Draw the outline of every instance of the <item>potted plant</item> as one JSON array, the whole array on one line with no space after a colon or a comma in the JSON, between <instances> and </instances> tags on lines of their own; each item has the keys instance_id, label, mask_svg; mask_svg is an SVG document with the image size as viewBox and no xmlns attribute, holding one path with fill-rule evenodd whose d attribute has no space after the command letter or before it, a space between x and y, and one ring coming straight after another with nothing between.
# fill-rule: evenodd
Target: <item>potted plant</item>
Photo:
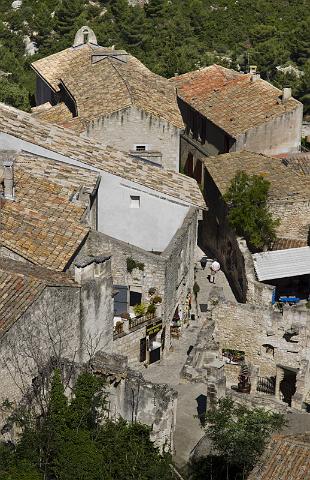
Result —
<instances>
[{"instance_id":1,"label":"potted plant","mask_svg":"<svg viewBox=\"0 0 310 480\"><path fill-rule=\"evenodd\" d=\"M151 318L153 318L155 316L156 310L156 305L154 303L150 303L147 308L147 315Z\"/></svg>"},{"instance_id":2,"label":"potted plant","mask_svg":"<svg viewBox=\"0 0 310 480\"><path fill-rule=\"evenodd\" d=\"M156 288L155 287L151 287L148 292L150 296L153 296L156 292Z\"/></svg>"},{"instance_id":3,"label":"potted plant","mask_svg":"<svg viewBox=\"0 0 310 480\"><path fill-rule=\"evenodd\" d=\"M123 322L121 321L117 321L115 327L116 334L120 334L123 333Z\"/></svg>"},{"instance_id":4,"label":"potted plant","mask_svg":"<svg viewBox=\"0 0 310 480\"><path fill-rule=\"evenodd\" d=\"M146 311L146 305L142 303L135 305L133 308L134 313L136 317L140 317L144 315Z\"/></svg>"},{"instance_id":5,"label":"potted plant","mask_svg":"<svg viewBox=\"0 0 310 480\"><path fill-rule=\"evenodd\" d=\"M154 304L157 304L162 303L162 297L158 295L155 295L152 300L153 305Z\"/></svg>"}]
</instances>

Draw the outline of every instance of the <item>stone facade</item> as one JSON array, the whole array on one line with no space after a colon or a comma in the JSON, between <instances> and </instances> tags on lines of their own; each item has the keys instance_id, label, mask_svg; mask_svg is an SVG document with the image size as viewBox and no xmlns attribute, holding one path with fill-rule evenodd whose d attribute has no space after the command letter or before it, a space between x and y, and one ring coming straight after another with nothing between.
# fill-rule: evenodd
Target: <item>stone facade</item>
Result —
<instances>
[{"instance_id":1,"label":"stone facade","mask_svg":"<svg viewBox=\"0 0 310 480\"><path fill-rule=\"evenodd\" d=\"M166 354L170 345L170 323L177 308L179 308L179 313L185 321L189 312L187 307L188 297L192 290L194 282L194 257L197 235L197 223L198 213L196 209L192 208L166 249L160 254L151 253L134 246L107 236L98 232L91 232L81 254L100 255L111 255L112 265L113 285L127 287L129 295L131 291L141 293L141 303L148 303L150 299L149 289L155 289L157 295L162 296L162 303L157 306L156 317L161 318L163 322L163 329L159 336L163 334L164 349L161 354ZM114 341L114 351L128 355L130 364L135 366L139 361L139 344L141 339L145 337L146 325L152 323L154 319L140 323L140 327L135 327L129 331L125 325L127 335L116 335ZM127 261L128 257L144 265L143 270L135 269L130 273L127 269ZM129 299L127 298L126 312L129 307Z\"/></svg>"},{"instance_id":2,"label":"stone facade","mask_svg":"<svg viewBox=\"0 0 310 480\"><path fill-rule=\"evenodd\" d=\"M300 104L297 108L262 124L250 129L243 134L238 136L234 145L230 151L236 151L247 150L272 156L284 153L297 152L300 148L303 110L303 106Z\"/></svg>"},{"instance_id":3,"label":"stone facade","mask_svg":"<svg viewBox=\"0 0 310 480\"><path fill-rule=\"evenodd\" d=\"M304 199L288 199L284 201L281 200L269 202L269 208L274 217L281 220L276 232L278 237L282 237L290 239L301 240L307 242L309 236L310 226L310 201L308 197ZM302 176L300 180L302 183Z\"/></svg>"},{"instance_id":4,"label":"stone facade","mask_svg":"<svg viewBox=\"0 0 310 480\"><path fill-rule=\"evenodd\" d=\"M179 171L179 161L180 129L174 126L167 121L158 117L152 115L138 108L132 106L116 112L102 117L92 121L88 124L85 134L103 144L107 144L120 150L143 157L170 170ZM145 147L146 152L139 150L139 147Z\"/></svg>"},{"instance_id":5,"label":"stone facade","mask_svg":"<svg viewBox=\"0 0 310 480\"><path fill-rule=\"evenodd\" d=\"M112 351L113 327L112 292L111 260L107 259L84 259L84 265L80 261L76 268L76 282L65 286L46 286L38 298L29 306L12 326L1 335L0 342L0 363L1 403L6 399L16 403L26 391L33 378L51 358L58 360L63 357L73 361L86 361L99 350Z\"/></svg>"},{"instance_id":6,"label":"stone facade","mask_svg":"<svg viewBox=\"0 0 310 480\"><path fill-rule=\"evenodd\" d=\"M214 338L218 345L220 354L225 349L241 351L245 354L245 363L250 366L252 374L252 394L256 393L257 383L261 377L270 379L272 376L275 380L275 398L282 399L280 391L280 384L283 379L283 371L290 371L296 374L295 382L296 392L293 392L292 404L296 408L302 408L306 402L309 384L306 371L309 363L309 313L306 308L293 309L289 307L284 307L283 312L270 308L248 304L244 305L222 302L216 305L212 312L212 317L215 322ZM240 363L226 363L225 368L227 383L237 385L240 372Z\"/></svg>"}]
</instances>

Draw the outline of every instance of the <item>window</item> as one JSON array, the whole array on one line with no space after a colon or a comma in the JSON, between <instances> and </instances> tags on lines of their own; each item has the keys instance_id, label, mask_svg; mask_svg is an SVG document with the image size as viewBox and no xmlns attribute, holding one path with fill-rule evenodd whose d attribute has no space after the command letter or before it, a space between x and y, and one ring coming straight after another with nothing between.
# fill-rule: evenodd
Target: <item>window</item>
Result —
<instances>
[{"instance_id":1,"label":"window","mask_svg":"<svg viewBox=\"0 0 310 480\"><path fill-rule=\"evenodd\" d=\"M140 208L140 196L131 195L130 198L130 208Z\"/></svg>"},{"instance_id":2,"label":"window","mask_svg":"<svg viewBox=\"0 0 310 480\"><path fill-rule=\"evenodd\" d=\"M84 44L88 43L89 39L89 35L88 31L84 31L83 34L83 42Z\"/></svg>"},{"instance_id":3,"label":"window","mask_svg":"<svg viewBox=\"0 0 310 480\"><path fill-rule=\"evenodd\" d=\"M130 291L130 306L134 306L140 304L141 304L142 297L142 293L140 292L134 291Z\"/></svg>"},{"instance_id":4,"label":"window","mask_svg":"<svg viewBox=\"0 0 310 480\"><path fill-rule=\"evenodd\" d=\"M146 145L136 145L135 150L140 152L142 151L146 151Z\"/></svg>"}]
</instances>

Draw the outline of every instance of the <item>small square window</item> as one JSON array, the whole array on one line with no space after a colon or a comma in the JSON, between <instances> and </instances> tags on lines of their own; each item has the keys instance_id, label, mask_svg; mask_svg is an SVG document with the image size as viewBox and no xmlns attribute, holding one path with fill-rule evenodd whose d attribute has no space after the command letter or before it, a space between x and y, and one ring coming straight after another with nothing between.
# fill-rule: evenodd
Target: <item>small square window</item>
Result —
<instances>
[{"instance_id":1,"label":"small square window","mask_svg":"<svg viewBox=\"0 0 310 480\"><path fill-rule=\"evenodd\" d=\"M135 149L137 150L135 151L146 151L146 145L136 145Z\"/></svg>"},{"instance_id":2,"label":"small square window","mask_svg":"<svg viewBox=\"0 0 310 480\"><path fill-rule=\"evenodd\" d=\"M140 208L140 196L135 196L131 195L130 198L130 208Z\"/></svg>"}]
</instances>

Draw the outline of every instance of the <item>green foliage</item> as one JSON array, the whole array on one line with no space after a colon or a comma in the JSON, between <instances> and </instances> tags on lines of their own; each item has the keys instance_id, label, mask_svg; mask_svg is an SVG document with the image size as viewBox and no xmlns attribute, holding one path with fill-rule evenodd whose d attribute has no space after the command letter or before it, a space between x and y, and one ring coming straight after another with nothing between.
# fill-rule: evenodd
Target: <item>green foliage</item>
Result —
<instances>
[{"instance_id":1,"label":"green foliage","mask_svg":"<svg viewBox=\"0 0 310 480\"><path fill-rule=\"evenodd\" d=\"M109 480L135 478L141 480L153 479L172 480L169 455L161 456L150 440L149 428L137 423L129 424L122 419L116 422L104 420L105 400L104 386L102 380L88 373L83 373L78 377L70 404L66 398L60 372L56 370L53 377L47 413L43 418L33 419L24 429L20 440L16 447L0 442L0 478L4 480Z\"/></svg>"},{"instance_id":2,"label":"green foliage","mask_svg":"<svg viewBox=\"0 0 310 480\"><path fill-rule=\"evenodd\" d=\"M150 303L147 308L147 313L153 315L156 313L156 305L154 303Z\"/></svg>"},{"instance_id":3,"label":"green foliage","mask_svg":"<svg viewBox=\"0 0 310 480\"><path fill-rule=\"evenodd\" d=\"M134 269L139 269L140 271L144 271L144 263L139 262L135 261L132 257L127 257L126 261L127 265L127 271L131 274Z\"/></svg>"},{"instance_id":4,"label":"green foliage","mask_svg":"<svg viewBox=\"0 0 310 480\"><path fill-rule=\"evenodd\" d=\"M234 229L238 235L244 236L252 250L261 250L266 245L268 245L275 240L275 229L279 222L273 219L271 214L268 210L267 204L268 194L270 183L261 176L250 176L242 171L235 175L227 192L224 197L229 207L228 218L230 224Z\"/></svg>"},{"instance_id":5,"label":"green foliage","mask_svg":"<svg viewBox=\"0 0 310 480\"><path fill-rule=\"evenodd\" d=\"M36 42L39 51L32 60L45 56L72 45L76 31L83 23L93 28L100 44L125 49L136 56L154 72L168 77L205 66L215 62L235 68L247 70L250 64L256 64L262 76L280 86L292 82L288 75L279 73L275 66L292 63L305 73L295 84L293 93L304 102L306 114L310 112L309 88L310 20L310 12L307 0L295 1L279 0L275 2L264 0L216 0L216 6L212 0L150 0L144 8L128 5L127 0L101 0L97 2L78 0L24 0L20 10L12 10L10 0L0 0L0 48L12 54L14 59L9 70L13 75L11 81L21 89L26 88L31 96L34 88L29 82L30 65L24 55L23 35L27 35ZM22 102L14 102L22 108L30 108ZM0 51L0 64L3 55ZM31 97L32 105L35 100Z\"/></svg>"},{"instance_id":6,"label":"green foliage","mask_svg":"<svg viewBox=\"0 0 310 480\"><path fill-rule=\"evenodd\" d=\"M263 452L268 441L272 433L281 429L285 423L283 415L266 411L260 408L250 409L242 405L235 404L230 398L225 398L220 400L217 409L208 411L205 416L206 425L205 429L207 437L211 440L214 450L224 461L228 469L230 465L240 466L241 471L248 472L254 465L258 458Z\"/></svg>"},{"instance_id":7,"label":"green foliage","mask_svg":"<svg viewBox=\"0 0 310 480\"><path fill-rule=\"evenodd\" d=\"M147 307L146 304L142 303L140 304L138 304L133 307L134 313L137 317L145 315Z\"/></svg>"},{"instance_id":8,"label":"green foliage","mask_svg":"<svg viewBox=\"0 0 310 480\"><path fill-rule=\"evenodd\" d=\"M154 304L158 304L162 303L162 297L158 295L155 295L152 299L152 303Z\"/></svg>"}]
</instances>

